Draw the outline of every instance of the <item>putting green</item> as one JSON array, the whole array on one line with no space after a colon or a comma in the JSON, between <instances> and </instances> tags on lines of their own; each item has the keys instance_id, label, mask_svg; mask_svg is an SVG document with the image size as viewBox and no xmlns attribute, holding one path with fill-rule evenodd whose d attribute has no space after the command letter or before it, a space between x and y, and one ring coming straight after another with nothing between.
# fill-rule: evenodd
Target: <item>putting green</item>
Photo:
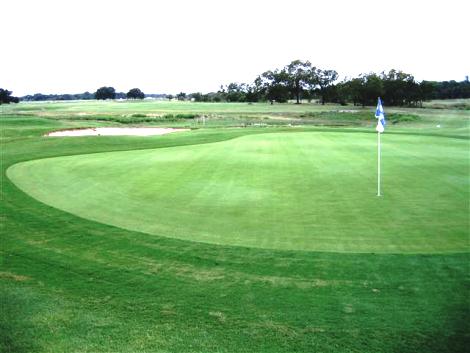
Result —
<instances>
[{"instance_id":1,"label":"putting green","mask_svg":"<svg viewBox=\"0 0 470 353\"><path fill-rule=\"evenodd\" d=\"M384 134L383 139L383 197L376 197L376 134L294 132L251 135L223 142L190 146L70 156L30 161L17 164L8 169L7 174L19 188L42 202L84 218L149 234L219 244L292 250L399 253L405 252L456 252L469 250L469 180L468 141L449 138Z\"/></svg>"}]
</instances>

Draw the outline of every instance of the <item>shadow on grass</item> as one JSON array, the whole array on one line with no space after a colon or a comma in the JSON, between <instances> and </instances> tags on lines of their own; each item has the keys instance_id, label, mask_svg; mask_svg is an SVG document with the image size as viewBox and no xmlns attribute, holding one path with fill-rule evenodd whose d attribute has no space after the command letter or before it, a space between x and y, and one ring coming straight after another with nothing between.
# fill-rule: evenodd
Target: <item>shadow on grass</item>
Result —
<instances>
[{"instance_id":1,"label":"shadow on grass","mask_svg":"<svg viewBox=\"0 0 470 353\"><path fill-rule=\"evenodd\" d=\"M14 353L33 352L38 351L39 347L35 344L34 333L34 327L31 319L34 312L37 311L31 297L27 293L20 288L14 288L7 283L7 281L0 279L0 352L5 353Z\"/></svg>"}]
</instances>

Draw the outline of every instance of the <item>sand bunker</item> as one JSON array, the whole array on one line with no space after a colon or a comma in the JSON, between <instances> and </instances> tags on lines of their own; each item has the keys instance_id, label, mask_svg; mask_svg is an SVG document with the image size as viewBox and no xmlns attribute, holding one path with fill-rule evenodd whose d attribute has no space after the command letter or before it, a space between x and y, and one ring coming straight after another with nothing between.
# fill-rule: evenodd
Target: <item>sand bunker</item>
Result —
<instances>
[{"instance_id":1,"label":"sand bunker","mask_svg":"<svg viewBox=\"0 0 470 353\"><path fill-rule=\"evenodd\" d=\"M188 131L191 129L162 128L155 127L143 128L126 128L104 127L96 127L98 128L79 129L69 130L55 131L47 134L46 136L55 137L70 137L93 136L147 136L162 135L175 132Z\"/></svg>"}]
</instances>

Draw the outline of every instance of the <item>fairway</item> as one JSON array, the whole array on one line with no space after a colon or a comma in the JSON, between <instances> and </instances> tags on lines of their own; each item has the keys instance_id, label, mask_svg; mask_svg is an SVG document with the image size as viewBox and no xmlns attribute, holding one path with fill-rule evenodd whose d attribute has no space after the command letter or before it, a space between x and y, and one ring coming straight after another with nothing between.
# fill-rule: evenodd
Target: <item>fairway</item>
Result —
<instances>
[{"instance_id":1,"label":"fairway","mask_svg":"<svg viewBox=\"0 0 470 353\"><path fill-rule=\"evenodd\" d=\"M2 105L0 216L2 236L0 280L0 352L239 353L290 353L294 352L369 353L464 352L470 344L469 304L469 113L463 109L396 108L382 137L382 197L376 197L377 140L371 108L362 108L360 113L338 113L346 107L314 104L223 104L179 102L84 102ZM188 131L158 136L44 137L54 130L113 128L192 128ZM160 114L177 115L197 111L209 117L204 128L194 119L146 121Z\"/></svg>"},{"instance_id":2,"label":"fairway","mask_svg":"<svg viewBox=\"0 0 470 353\"><path fill-rule=\"evenodd\" d=\"M470 353L470 80L467 26L470 1L431 2L317 1L220 1L96 1L66 2L45 0L2 2L3 48L0 82L0 353Z\"/></svg>"},{"instance_id":3,"label":"fairway","mask_svg":"<svg viewBox=\"0 0 470 353\"><path fill-rule=\"evenodd\" d=\"M468 251L468 204L469 196L467 140L442 137L390 134L383 138L383 197L376 197L376 135L366 133L318 132L284 132L248 135L221 142L175 147L78 155L35 160L16 164L9 168L7 175L19 188L42 202L86 219L148 234L208 243L285 250L297 250L341 252L412 253L436 253Z\"/></svg>"}]
</instances>

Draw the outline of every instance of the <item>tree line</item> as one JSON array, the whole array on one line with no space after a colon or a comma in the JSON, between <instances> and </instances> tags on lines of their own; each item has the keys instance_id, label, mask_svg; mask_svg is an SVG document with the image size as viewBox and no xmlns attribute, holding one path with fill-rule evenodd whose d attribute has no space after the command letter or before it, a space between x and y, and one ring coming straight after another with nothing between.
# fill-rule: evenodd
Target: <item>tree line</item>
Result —
<instances>
[{"instance_id":1,"label":"tree line","mask_svg":"<svg viewBox=\"0 0 470 353\"><path fill-rule=\"evenodd\" d=\"M87 92L75 94L43 94L39 93L32 95L27 95L21 98L21 100L28 101L42 101L53 100L57 101L70 100L89 100L96 99L100 100L111 99L143 99L147 96L156 96L160 97L165 95L146 95L138 88L134 88L130 90L126 93L122 92L116 92L115 87L110 87L104 86L97 89L97 91L93 93Z\"/></svg>"},{"instance_id":2,"label":"tree line","mask_svg":"<svg viewBox=\"0 0 470 353\"><path fill-rule=\"evenodd\" d=\"M17 103L19 102L19 98L14 96L12 96L12 91L8 91L10 90L0 88L0 105L2 104Z\"/></svg>"},{"instance_id":3,"label":"tree line","mask_svg":"<svg viewBox=\"0 0 470 353\"><path fill-rule=\"evenodd\" d=\"M187 94L182 92L175 95L155 94L146 94L138 88L133 88L126 93L117 91L112 87L102 86L95 93L86 92L78 94L40 94L28 95L20 98L11 96L12 92L5 89L0 89L0 103L18 102L19 100L32 101L59 100L120 99L143 99L147 97L183 100L193 100L199 102L259 102L284 103L292 99L299 104L304 100L318 100L321 104L334 103L345 105L349 103L365 106L375 104L377 97L381 97L385 104L391 106L420 106L423 101L435 99L470 98L470 83L467 75L465 81L416 81L413 75L393 69L388 72L376 73L365 73L353 78L348 78L338 81L339 74L334 69L323 69L315 67L308 61L295 60L282 68L265 71L257 76L252 83L232 83L220 87L219 91L204 94L200 92Z\"/></svg>"},{"instance_id":4,"label":"tree line","mask_svg":"<svg viewBox=\"0 0 470 353\"><path fill-rule=\"evenodd\" d=\"M362 105L374 105L378 97L382 97L385 104L396 106L420 106L423 101L435 99L470 98L470 83L467 76L465 80L460 82L454 81L425 81L417 82L413 75L393 69L388 72L362 74L354 78L347 78L338 82L338 73L331 69L320 69L315 67L308 61L295 60L281 69L270 70L258 75L252 83L232 83L221 87L218 92L205 94L199 93L193 93L188 96L196 101L209 102L253 102L266 101L282 103L292 100L299 104L303 100L310 100L317 99L321 104L330 103Z\"/></svg>"}]
</instances>

